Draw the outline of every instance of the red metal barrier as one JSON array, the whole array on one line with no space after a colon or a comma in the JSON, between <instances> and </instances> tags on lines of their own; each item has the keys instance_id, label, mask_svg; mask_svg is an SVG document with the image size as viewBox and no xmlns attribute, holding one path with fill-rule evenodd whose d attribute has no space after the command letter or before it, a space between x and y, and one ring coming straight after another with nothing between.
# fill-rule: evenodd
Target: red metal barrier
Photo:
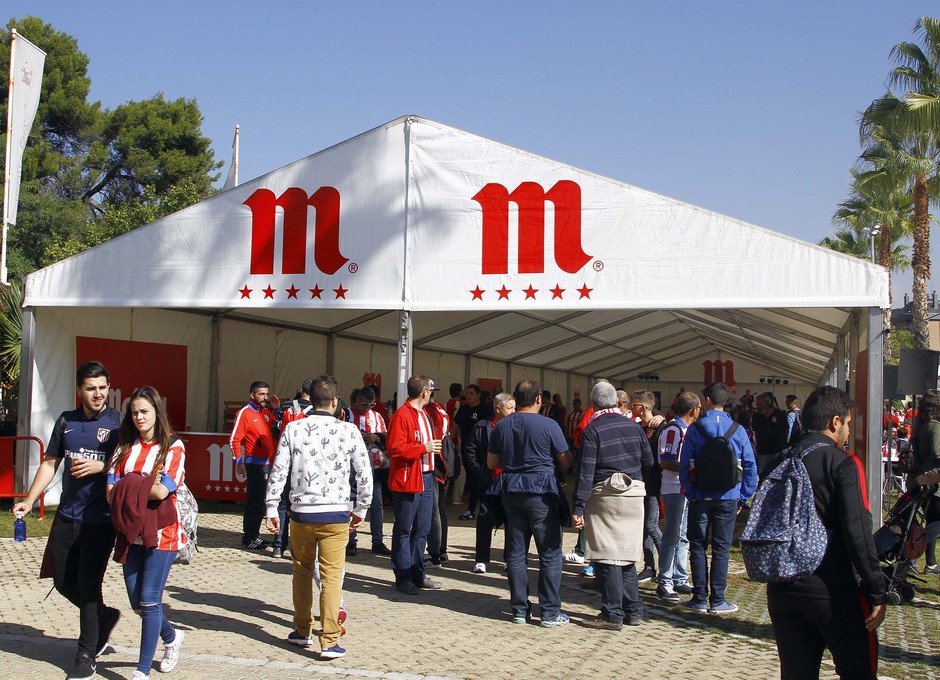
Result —
<instances>
[{"instance_id":1,"label":"red metal barrier","mask_svg":"<svg viewBox=\"0 0 940 680\"><path fill-rule=\"evenodd\" d=\"M19 441L33 441L38 443L40 447L40 461L45 458L45 449L42 440L33 436L2 436L0 440L0 498L22 498L28 495L24 493L15 493L15 451L14 442ZM44 518L44 492L40 497L40 519Z\"/></svg>"}]
</instances>

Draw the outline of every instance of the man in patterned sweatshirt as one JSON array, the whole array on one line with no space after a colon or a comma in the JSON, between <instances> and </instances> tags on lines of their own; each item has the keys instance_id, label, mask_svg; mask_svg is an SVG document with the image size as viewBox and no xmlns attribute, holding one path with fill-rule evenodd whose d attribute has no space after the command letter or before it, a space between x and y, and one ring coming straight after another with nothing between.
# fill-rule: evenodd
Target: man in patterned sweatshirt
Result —
<instances>
[{"instance_id":1,"label":"man in patterned sweatshirt","mask_svg":"<svg viewBox=\"0 0 940 680\"><path fill-rule=\"evenodd\" d=\"M289 642L303 646L312 644L313 621L312 606L314 563L318 562L322 586L320 596L320 659L331 659L343 657L346 651L338 644L342 631L339 621L342 576L350 526L355 528L364 520L371 503L373 479L369 455L359 429L353 424L337 420L334 415L338 405L337 382L331 375L320 375L312 380L310 398L315 410L309 417L288 424L282 433L267 489L265 502L267 528L273 532L279 531L278 504L285 485L290 487L290 539L293 556L293 596L295 629L288 636ZM354 472L358 491L352 512L349 508L351 468Z\"/></svg>"}]
</instances>

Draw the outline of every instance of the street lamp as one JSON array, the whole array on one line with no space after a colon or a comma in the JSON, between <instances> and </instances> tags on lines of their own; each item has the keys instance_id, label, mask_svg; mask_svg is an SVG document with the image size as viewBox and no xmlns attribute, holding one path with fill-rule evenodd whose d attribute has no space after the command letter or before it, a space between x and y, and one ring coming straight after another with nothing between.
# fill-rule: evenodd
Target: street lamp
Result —
<instances>
[{"instance_id":1,"label":"street lamp","mask_svg":"<svg viewBox=\"0 0 940 680\"><path fill-rule=\"evenodd\" d=\"M862 233L869 237L871 252L871 259L872 263L876 263L875 248L875 237L879 235L881 231L881 225L877 224L870 228L863 228Z\"/></svg>"}]
</instances>

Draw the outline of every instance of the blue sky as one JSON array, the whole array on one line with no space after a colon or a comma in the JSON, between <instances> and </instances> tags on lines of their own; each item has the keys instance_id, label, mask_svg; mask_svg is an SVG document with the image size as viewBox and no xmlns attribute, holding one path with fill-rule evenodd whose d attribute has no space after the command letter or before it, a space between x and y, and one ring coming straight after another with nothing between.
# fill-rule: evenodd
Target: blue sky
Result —
<instances>
[{"instance_id":1,"label":"blue sky","mask_svg":"<svg viewBox=\"0 0 940 680\"><path fill-rule=\"evenodd\" d=\"M918 17L940 15L937 0L893 2L867 0L660 2L350 2L163 2L156 3L11 0L5 3L4 19L34 15L75 36L90 60L91 96L109 107L162 92L168 97L196 98L205 117L203 129L228 169L234 125L241 125L240 179L248 180L407 113L418 115L814 243L832 231L831 216L848 191L849 169L858 155L858 113L884 92L891 46L911 38ZM895 275L895 306L910 289L910 274ZM933 261L940 262L938 227L933 225Z\"/></svg>"}]
</instances>

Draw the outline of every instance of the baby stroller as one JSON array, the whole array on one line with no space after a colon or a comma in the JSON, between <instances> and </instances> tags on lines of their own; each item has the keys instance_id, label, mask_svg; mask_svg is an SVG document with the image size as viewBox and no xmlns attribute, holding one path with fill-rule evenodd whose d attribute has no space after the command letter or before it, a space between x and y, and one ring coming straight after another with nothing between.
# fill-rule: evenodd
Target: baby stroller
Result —
<instances>
[{"instance_id":1,"label":"baby stroller","mask_svg":"<svg viewBox=\"0 0 940 680\"><path fill-rule=\"evenodd\" d=\"M913 599L915 592L913 586L907 581L915 561L926 551L925 510L926 506L936 487L931 486L922 487L906 492L900 496L885 518L884 525L875 532L874 541L886 582L887 600L888 604L897 605Z\"/></svg>"}]
</instances>

